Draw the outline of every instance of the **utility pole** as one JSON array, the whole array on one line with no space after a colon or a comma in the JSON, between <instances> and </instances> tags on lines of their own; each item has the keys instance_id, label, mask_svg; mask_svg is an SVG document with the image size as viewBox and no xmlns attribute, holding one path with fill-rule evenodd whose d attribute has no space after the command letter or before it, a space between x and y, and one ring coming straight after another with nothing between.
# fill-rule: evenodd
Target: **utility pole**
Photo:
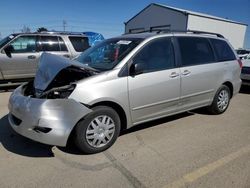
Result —
<instances>
[{"instance_id":1,"label":"utility pole","mask_svg":"<svg viewBox=\"0 0 250 188\"><path fill-rule=\"evenodd\" d=\"M67 23L66 20L63 20L63 31L67 30L66 29L66 27Z\"/></svg>"}]
</instances>

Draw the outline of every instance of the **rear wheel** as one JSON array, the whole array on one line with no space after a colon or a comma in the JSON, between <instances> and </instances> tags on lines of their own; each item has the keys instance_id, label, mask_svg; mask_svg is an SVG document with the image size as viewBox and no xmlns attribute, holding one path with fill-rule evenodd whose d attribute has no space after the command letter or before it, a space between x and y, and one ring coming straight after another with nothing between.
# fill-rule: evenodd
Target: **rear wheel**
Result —
<instances>
[{"instance_id":1,"label":"rear wheel","mask_svg":"<svg viewBox=\"0 0 250 188\"><path fill-rule=\"evenodd\" d=\"M219 114L224 113L227 109L229 105L231 96L230 91L230 90L226 85L222 85L218 90L216 93L215 97L214 97L212 105L208 107L208 110L213 114Z\"/></svg>"},{"instance_id":2,"label":"rear wheel","mask_svg":"<svg viewBox=\"0 0 250 188\"><path fill-rule=\"evenodd\" d=\"M105 106L98 106L93 108L93 111L77 124L76 129L75 128L76 133L75 142L78 148L85 153L97 153L105 150L111 146L113 145L113 144L116 140L120 132L120 127L121 125L119 116L115 110L109 107Z\"/></svg>"}]
</instances>

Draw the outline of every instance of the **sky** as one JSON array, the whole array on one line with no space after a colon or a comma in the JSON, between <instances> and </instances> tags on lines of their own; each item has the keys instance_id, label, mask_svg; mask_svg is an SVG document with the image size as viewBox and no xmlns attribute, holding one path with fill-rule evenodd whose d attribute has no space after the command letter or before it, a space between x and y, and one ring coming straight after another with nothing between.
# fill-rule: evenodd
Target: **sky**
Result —
<instances>
[{"instance_id":1,"label":"sky","mask_svg":"<svg viewBox=\"0 0 250 188\"><path fill-rule=\"evenodd\" d=\"M41 1L27 0L23 1L17 0L13 0L9 1L2 1L0 4L0 39L14 32L19 32L25 25L33 31L40 27L62 31L63 29L63 19L66 23L66 31L92 31L102 33L106 39L107 38L123 34L124 32L124 23L144 8L151 3L157 3L198 12L204 13L248 24L248 28L246 33L245 48L250 48L250 0L159 0L155 1L143 0L102 0L62 0L58 1L48 0L39 0Z\"/></svg>"}]
</instances>

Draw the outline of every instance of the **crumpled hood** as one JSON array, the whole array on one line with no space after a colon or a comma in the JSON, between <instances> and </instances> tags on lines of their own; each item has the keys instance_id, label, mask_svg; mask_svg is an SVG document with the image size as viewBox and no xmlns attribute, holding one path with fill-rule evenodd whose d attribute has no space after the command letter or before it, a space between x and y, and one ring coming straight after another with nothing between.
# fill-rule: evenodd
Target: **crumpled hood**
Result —
<instances>
[{"instance_id":1,"label":"crumpled hood","mask_svg":"<svg viewBox=\"0 0 250 188\"><path fill-rule=\"evenodd\" d=\"M41 56L39 63L38 69L34 80L34 88L37 90L44 91L54 79L59 72L68 67L77 67L80 69L95 71L95 70L87 66L82 64L75 61L73 61L64 57L59 56L48 53L43 53Z\"/></svg>"}]
</instances>

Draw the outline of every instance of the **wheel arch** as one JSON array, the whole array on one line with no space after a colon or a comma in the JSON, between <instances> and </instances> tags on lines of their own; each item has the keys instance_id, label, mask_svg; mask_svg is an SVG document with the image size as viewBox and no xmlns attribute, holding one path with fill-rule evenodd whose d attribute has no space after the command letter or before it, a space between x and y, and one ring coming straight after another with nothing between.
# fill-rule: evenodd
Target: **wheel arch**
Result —
<instances>
[{"instance_id":1,"label":"wheel arch","mask_svg":"<svg viewBox=\"0 0 250 188\"><path fill-rule=\"evenodd\" d=\"M115 110L118 114L120 118L121 122L121 131L127 129L127 116L123 108L118 104L112 101L101 101L103 102L98 102L90 106L90 108L92 108L98 106L106 106L111 108Z\"/></svg>"},{"instance_id":2,"label":"wheel arch","mask_svg":"<svg viewBox=\"0 0 250 188\"><path fill-rule=\"evenodd\" d=\"M230 98L232 98L233 94L233 89L234 91L233 84L229 81L224 82L222 85L224 85L228 87L230 91Z\"/></svg>"},{"instance_id":3,"label":"wheel arch","mask_svg":"<svg viewBox=\"0 0 250 188\"><path fill-rule=\"evenodd\" d=\"M111 108L115 110L118 114L121 121L121 128L120 133L123 130L127 129L127 116L123 108L118 104L114 102L110 101L101 101L103 102L98 102L91 105L88 105L88 109L89 107L90 109L97 106L106 106ZM67 141L67 145L71 142L75 134L75 130L76 126L78 123L79 122L85 118L83 116L74 126L70 133L68 138Z\"/></svg>"}]
</instances>

